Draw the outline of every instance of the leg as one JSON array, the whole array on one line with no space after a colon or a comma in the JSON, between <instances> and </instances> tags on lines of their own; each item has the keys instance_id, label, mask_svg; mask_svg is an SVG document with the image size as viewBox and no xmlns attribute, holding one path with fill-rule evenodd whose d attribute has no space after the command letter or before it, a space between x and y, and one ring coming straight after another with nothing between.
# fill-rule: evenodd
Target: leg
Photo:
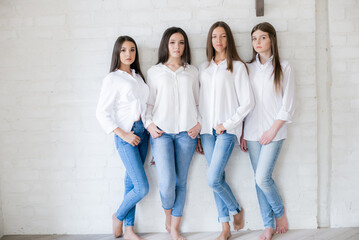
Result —
<instances>
[{"instance_id":1,"label":"leg","mask_svg":"<svg viewBox=\"0 0 359 240\"><path fill-rule=\"evenodd\" d=\"M274 141L268 144L263 146L261 151L259 161L256 172L256 182L258 186L264 194L266 199L270 206L276 219L276 232L283 233L287 231L287 222L286 217L284 213L284 208L282 200L276 185L272 177L272 173L281 148L284 140Z\"/></svg>"},{"instance_id":2,"label":"leg","mask_svg":"<svg viewBox=\"0 0 359 240\"><path fill-rule=\"evenodd\" d=\"M226 166L234 147L235 141L235 135L231 134L224 133L217 136L217 138L213 152L211 163L209 168L208 179L208 183L211 188L219 195L226 205L229 210L234 216L234 227L236 231L243 227L243 214L239 214L240 212L240 207L233 194L229 186L225 180L225 166Z\"/></svg>"},{"instance_id":3,"label":"leg","mask_svg":"<svg viewBox=\"0 0 359 240\"><path fill-rule=\"evenodd\" d=\"M258 186L259 185L255 184L257 194L257 198L259 203L261 213L264 225L266 228L270 228L275 229L275 225L272 208L271 207L266 198L263 192ZM257 141L247 141L247 146L251 162L253 168L254 174L255 180L256 178L256 174L259 158L261 153L262 145Z\"/></svg>"},{"instance_id":4,"label":"leg","mask_svg":"<svg viewBox=\"0 0 359 240\"><path fill-rule=\"evenodd\" d=\"M222 231L220 235L215 239L218 240L226 240L230 239L232 235L231 236L230 226L228 222L223 222L222 225Z\"/></svg>"},{"instance_id":5,"label":"leg","mask_svg":"<svg viewBox=\"0 0 359 240\"><path fill-rule=\"evenodd\" d=\"M138 147L139 152L141 160L143 165L146 159L148 148L149 135L147 131L148 130L146 130L140 126L133 129L135 134L139 136L141 139L141 141L137 147ZM124 226L134 226L136 205L128 212L124 220ZM126 172L125 181L125 195L134 188L131 180L127 173Z\"/></svg>"},{"instance_id":6,"label":"leg","mask_svg":"<svg viewBox=\"0 0 359 240\"><path fill-rule=\"evenodd\" d=\"M143 167L141 158L139 152L138 147L133 147L127 143L117 136L115 136L116 144L117 149L121 158L126 169L126 173L128 177L125 183L130 185L125 187L129 190L132 186L132 190L128 191L124 198L122 203L117 211L114 215L113 221L114 225L114 234L117 238L121 232L122 235L122 226L121 231L119 226L124 219L131 210L148 192L149 187L146 175Z\"/></svg>"},{"instance_id":7,"label":"leg","mask_svg":"<svg viewBox=\"0 0 359 240\"><path fill-rule=\"evenodd\" d=\"M175 150L176 158L175 156L176 178L176 197L172 213L171 224L171 235L172 239L186 239L179 234L179 227L185 203L186 197L186 191L188 171L195 149L197 140L189 137L187 132L181 132L175 136Z\"/></svg>"},{"instance_id":8,"label":"leg","mask_svg":"<svg viewBox=\"0 0 359 240\"><path fill-rule=\"evenodd\" d=\"M174 143L173 136L169 134L164 133L163 135L155 139L151 138L151 147L153 156L156 163L155 165L157 170L158 181L160 194L163 208L165 212L166 217L166 221L165 225L167 230L170 229L171 219L171 213L174 205L175 199L176 174L175 169L175 160Z\"/></svg>"},{"instance_id":9,"label":"leg","mask_svg":"<svg viewBox=\"0 0 359 240\"><path fill-rule=\"evenodd\" d=\"M215 145L216 137L212 135L208 134L203 134L202 136L201 134L202 145L204 152L208 165L210 167L211 163L213 152ZM228 222L230 221L229 212L227 206L216 192L213 192L217 208L218 214L218 221L222 223L224 222Z\"/></svg>"}]
</instances>

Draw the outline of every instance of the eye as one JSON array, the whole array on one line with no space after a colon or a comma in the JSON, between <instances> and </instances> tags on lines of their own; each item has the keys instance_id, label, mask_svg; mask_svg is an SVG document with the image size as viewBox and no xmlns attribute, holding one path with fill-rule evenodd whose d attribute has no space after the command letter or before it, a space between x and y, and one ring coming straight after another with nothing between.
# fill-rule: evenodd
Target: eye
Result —
<instances>
[{"instance_id":1,"label":"eye","mask_svg":"<svg viewBox=\"0 0 359 240\"><path fill-rule=\"evenodd\" d=\"M135 51L134 47L132 50L131 48L131 52L135 52Z\"/></svg>"},{"instance_id":2,"label":"eye","mask_svg":"<svg viewBox=\"0 0 359 240\"><path fill-rule=\"evenodd\" d=\"M121 48L121 52L125 52L125 51L124 47L122 50Z\"/></svg>"},{"instance_id":3,"label":"eye","mask_svg":"<svg viewBox=\"0 0 359 240\"><path fill-rule=\"evenodd\" d=\"M170 41L170 44L174 44L175 42L174 41Z\"/></svg>"},{"instance_id":4,"label":"eye","mask_svg":"<svg viewBox=\"0 0 359 240\"><path fill-rule=\"evenodd\" d=\"M181 41L180 44L183 45L186 43L183 41Z\"/></svg>"},{"instance_id":5,"label":"eye","mask_svg":"<svg viewBox=\"0 0 359 240\"><path fill-rule=\"evenodd\" d=\"M254 36L252 39L252 41L256 41L257 40Z\"/></svg>"}]
</instances>

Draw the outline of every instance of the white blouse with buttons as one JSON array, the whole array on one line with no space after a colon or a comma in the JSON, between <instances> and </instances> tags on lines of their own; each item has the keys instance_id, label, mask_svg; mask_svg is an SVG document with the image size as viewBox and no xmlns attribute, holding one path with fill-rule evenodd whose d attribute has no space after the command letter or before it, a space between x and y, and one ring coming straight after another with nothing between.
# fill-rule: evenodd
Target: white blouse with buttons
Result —
<instances>
[{"instance_id":1,"label":"white blouse with buttons","mask_svg":"<svg viewBox=\"0 0 359 240\"><path fill-rule=\"evenodd\" d=\"M271 56L265 64L261 64L257 54L256 61L248 64L250 80L256 103L255 107L246 118L244 129L244 139L251 141L259 141L264 132L270 129L275 120L282 120L286 122L278 131L273 141L278 141L287 137L287 128L286 124L292 122L292 118L295 110L295 87L294 74L293 70L287 61L281 61L281 66L283 74L282 84L282 88L280 92L276 92L274 82L273 68Z\"/></svg>"},{"instance_id":2,"label":"white blouse with buttons","mask_svg":"<svg viewBox=\"0 0 359 240\"><path fill-rule=\"evenodd\" d=\"M199 83L198 76L198 70L193 66L188 64L184 67L181 67L175 71L173 71L165 65L161 63L153 66L147 71L147 81L150 91L149 99L147 104L146 119L146 129L152 122L165 132L168 133L176 134L183 131L187 131L194 127L200 120L198 112Z\"/></svg>"},{"instance_id":3,"label":"white blouse with buttons","mask_svg":"<svg viewBox=\"0 0 359 240\"><path fill-rule=\"evenodd\" d=\"M239 141L242 131L242 121L252 109L254 105L252 90L251 89L247 72L245 65L239 61L233 61L233 72L231 73L227 68L227 61L225 60L219 63L218 65L212 60L210 63L206 62L201 65L199 69L200 87L200 95L199 108L202 120L202 125L201 134L211 134L218 124L222 124L227 131L227 133L235 134Z\"/></svg>"},{"instance_id":4,"label":"white blouse with buttons","mask_svg":"<svg viewBox=\"0 0 359 240\"><path fill-rule=\"evenodd\" d=\"M139 74L136 74L134 70L132 70L132 76L126 72L121 70L117 70L110 73L104 78L96 112L96 116L100 124L106 133L110 133L118 127L127 132L131 130L133 123L141 117L142 121L145 122L146 103L148 99L149 93L148 87Z\"/></svg>"}]
</instances>

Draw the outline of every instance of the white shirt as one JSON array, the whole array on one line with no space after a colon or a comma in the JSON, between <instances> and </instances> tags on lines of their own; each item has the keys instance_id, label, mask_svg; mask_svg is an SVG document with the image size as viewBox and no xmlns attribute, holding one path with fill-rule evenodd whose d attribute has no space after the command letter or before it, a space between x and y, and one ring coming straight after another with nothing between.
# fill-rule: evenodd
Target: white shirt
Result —
<instances>
[{"instance_id":1,"label":"white shirt","mask_svg":"<svg viewBox=\"0 0 359 240\"><path fill-rule=\"evenodd\" d=\"M242 121L252 109L254 104L252 91L250 87L247 71L245 65L239 61L233 61L233 72L231 73L227 68L227 61L225 60L217 65L213 60L210 63L206 62L201 65L199 69L200 87L200 93L199 108L202 120L202 125L201 134L211 134L218 124L222 124L227 129L227 133L235 134L239 141L242 131Z\"/></svg>"},{"instance_id":2,"label":"white shirt","mask_svg":"<svg viewBox=\"0 0 359 240\"><path fill-rule=\"evenodd\" d=\"M149 95L149 90L147 86L140 75L135 73L135 69L131 71L133 76L121 70L117 70L110 73L104 78L96 112L96 116L100 124L106 133L110 133L118 127L127 132L131 130L133 123L138 120L141 115L143 123L145 120L146 103Z\"/></svg>"},{"instance_id":3,"label":"white shirt","mask_svg":"<svg viewBox=\"0 0 359 240\"><path fill-rule=\"evenodd\" d=\"M149 99L147 104L146 119L146 129L152 122L167 133L171 133L176 134L183 131L187 131L194 127L200 120L198 110L199 84L198 75L198 70L193 66L188 64L184 67L181 67L175 71L173 71L164 64L160 63L151 67L147 73L147 81L150 91Z\"/></svg>"},{"instance_id":4,"label":"white shirt","mask_svg":"<svg viewBox=\"0 0 359 240\"><path fill-rule=\"evenodd\" d=\"M287 61L281 61L281 65L283 74L282 85L282 89L278 94L275 89L272 60L272 56L265 64L261 64L257 54L257 60L249 64L248 64L250 80L256 103L255 107L246 118L244 129L244 139L251 141L259 141L264 132L270 129L276 119L287 121L279 130L273 141L278 141L287 137L287 128L286 124L292 122L292 118L295 108L295 87L294 74L293 70Z\"/></svg>"}]
</instances>

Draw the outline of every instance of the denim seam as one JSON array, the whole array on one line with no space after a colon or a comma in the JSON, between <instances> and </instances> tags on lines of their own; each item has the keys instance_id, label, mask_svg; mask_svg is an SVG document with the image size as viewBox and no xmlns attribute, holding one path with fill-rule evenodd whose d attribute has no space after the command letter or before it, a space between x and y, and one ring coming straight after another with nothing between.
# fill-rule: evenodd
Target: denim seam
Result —
<instances>
[{"instance_id":1,"label":"denim seam","mask_svg":"<svg viewBox=\"0 0 359 240\"><path fill-rule=\"evenodd\" d=\"M227 164L228 164L229 158L231 156L227 156L230 155L230 150L232 147L235 141L233 140L232 140L228 148L227 149L225 156L227 159L228 157L227 163L224 167L222 171L224 172L224 170ZM234 206L238 205L235 210L230 210L228 211L233 212L240 208L240 207L237 201L235 200L233 204L233 201L232 204L236 205ZM233 195L233 192L232 194L225 188L221 185L220 186L222 190L223 191L227 193L227 195ZM234 195L233 197L235 198ZM229 210L228 206L227 207Z\"/></svg>"},{"instance_id":2,"label":"denim seam","mask_svg":"<svg viewBox=\"0 0 359 240\"><path fill-rule=\"evenodd\" d=\"M124 153L126 157L126 159L129 159L127 153L123 148L121 145L121 149ZM130 191L133 191L135 187L135 185L130 176L129 176L134 186L132 190ZM139 182L136 176L135 175L136 184L139 185L138 182L139 184ZM126 214L124 218L122 218L124 219L119 221L123 221L126 217L130 209L129 209ZM132 171L134 171L132 164L129 164L129 167L130 165ZM130 199L131 201L135 196ZM128 194L127 192L126 196ZM136 202L135 206L137 204Z\"/></svg>"}]
</instances>

